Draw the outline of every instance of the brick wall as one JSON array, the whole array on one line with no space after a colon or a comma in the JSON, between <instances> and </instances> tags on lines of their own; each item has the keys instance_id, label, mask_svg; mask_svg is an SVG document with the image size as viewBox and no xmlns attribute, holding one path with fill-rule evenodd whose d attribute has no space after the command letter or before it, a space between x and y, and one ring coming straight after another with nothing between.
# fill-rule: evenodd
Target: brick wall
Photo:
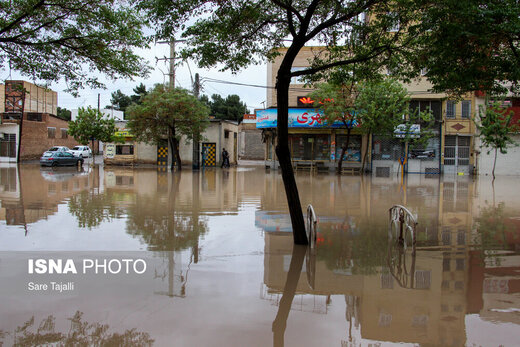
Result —
<instances>
[{"instance_id":1,"label":"brick wall","mask_svg":"<svg viewBox=\"0 0 520 347\"><path fill-rule=\"evenodd\" d=\"M33 121L27 120L27 113L25 113L23 121L21 142L20 157L21 160L26 160L37 159L41 156L43 152L54 146L66 146L70 148L78 145L77 141L72 137L63 138L61 129L68 129L68 122L54 116L47 114L41 114L42 121ZM50 127L55 128L55 138L49 138L48 129Z\"/></svg>"},{"instance_id":2,"label":"brick wall","mask_svg":"<svg viewBox=\"0 0 520 347\"><path fill-rule=\"evenodd\" d=\"M243 129L240 133L240 143L239 158L245 160L263 160L265 156L265 145L262 141L262 131L257 129Z\"/></svg>"}]
</instances>

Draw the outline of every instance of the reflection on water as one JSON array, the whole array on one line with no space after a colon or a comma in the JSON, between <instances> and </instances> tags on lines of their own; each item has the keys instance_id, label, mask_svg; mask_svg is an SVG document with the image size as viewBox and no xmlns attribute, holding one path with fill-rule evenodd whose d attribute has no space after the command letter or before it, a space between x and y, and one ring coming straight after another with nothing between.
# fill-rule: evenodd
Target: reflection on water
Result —
<instances>
[{"instance_id":1,"label":"reflection on water","mask_svg":"<svg viewBox=\"0 0 520 347\"><path fill-rule=\"evenodd\" d=\"M0 331L0 338L7 338L13 346L32 346L55 345L80 346L153 346L153 341L147 333L139 332L134 329L128 330L122 333L113 333L109 331L110 327L105 324L84 322L82 317L84 313L77 311L73 316L67 319L70 325L67 332L62 332L56 331L56 326L55 317L50 315L39 323L35 325L35 317L33 316L23 324L18 326L13 332L4 332Z\"/></svg>"},{"instance_id":2,"label":"reflection on water","mask_svg":"<svg viewBox=\"0 0 520 347\"><path fill-rule=\"evenodd\" d=\"M319 218L316 249L312 252L293 246L290 224L281 175L259 169L209 169L202 172L161 173L148 169L94 167L85 171L41 169L37 166L0 167L0 250L4 255L1 264L20 264L22 270L26 256L11 251L49 252L75 251L79 259L82 254L141 252L149 259L150 273L145 277L108 279L95 277L78 283L77 288L97 288L91 291L77 291L77 298L62 306L52 305L58 298L49 299L47 307L34 293L16 290L28 277L0 265L0 277L15 279L12 290L4 289L1 297L43 306L39 317L54 316L67 317L73 307L105 319L104 324L111 325L116 311L135 318L116 326L124 330L135 328L150 334L157 345L168 345L174 334L179 340L179 345L331 345L354 346L389 342L432 345L510 345L519 340L520 282L520 220L514 178L494 182L464 177L410 176L403 185L398 178L374 178L351 176L297 174L301 202L313 205ZM416 249L400 249L388 241L388 209L395 204L405 205L419 220ZM8 305L1 309L0 317L14 313L19 317L30 312L24 305ZM0 330L9 331L17 327L0 318Z\"/></svg>"}]
</instances>

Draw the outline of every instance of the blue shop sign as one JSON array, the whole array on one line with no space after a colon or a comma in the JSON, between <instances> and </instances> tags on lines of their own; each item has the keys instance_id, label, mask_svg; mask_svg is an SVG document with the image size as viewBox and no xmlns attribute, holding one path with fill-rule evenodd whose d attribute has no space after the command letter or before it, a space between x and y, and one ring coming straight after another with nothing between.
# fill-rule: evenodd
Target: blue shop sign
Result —
<instances>
[{"instance_id":1,"label":"blue shop sign","mask_svg":"<svg viewBox=\"0 0 520 347\"><path fill-rule=\"evenodd\" d=\"M330 125L326 124L322 119L323 115L320 111L313 108L290 108L289 113L288 126L291 128L322 128L326 127L331 128L340 128L344 127L344 123L337 121ZM257 128L276 128L277 124L277 109L256 110L257 120ZM354 128L359 125L354 119L353 124Z\"/></svg>"}]
</instances>

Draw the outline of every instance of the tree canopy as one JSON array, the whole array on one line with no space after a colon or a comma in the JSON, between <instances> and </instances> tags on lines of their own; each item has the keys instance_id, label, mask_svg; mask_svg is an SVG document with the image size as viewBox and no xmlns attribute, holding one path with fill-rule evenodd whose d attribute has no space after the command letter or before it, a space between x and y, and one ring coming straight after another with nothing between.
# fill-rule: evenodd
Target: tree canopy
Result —
<instances>
[{"instance_id":1,"label":"tree canopy","mask_svg":"<svg viewBox=\"0 0 520 347\"><path fill-rule=\"evenodd\" d=\"M104 86L94 72L99 72L112 79L147 75L148 68L142 58L131 51L135 48L148 47L148 39L143 34L144 20L134 6L127 1L107 0L30 0L8 1L1 0L0 5L0 64L4 70L13 69L30 78L53 82L63 78L67 83L68 91L77 94L77 90L86 86L96 88Z\"/></svg>"},{"instance_id":2,"label":"tree canopy","mask_svg":"<svg viewBox=\"0 0 520 347\"><path fill-rule=\"evenodd\" d=\"M182 135L188 140L192 140L198 143L202 138L202 134L207 124L209 109L194 96L190 94L187 90L180 88L171 89L161 85L156 85L154 89L143 98L141 104L133 104L127 110L129 122L128 126L138 141L142 141L148 143L158 144L164 140L168 140L170 147L174 152L176 159L178 169L181 169L181 160L179 150L179 143ZM172 161L172 168L173 170L174 161Z\"/></svg>"},{"instance_id":3,"label":"tree canopy","mask_svg":"<svg viewBox=\"0 0 520 347\"><path fill-rule=\"evenodd\" d=\"M87 145L91 141L93 147L93 141L97 140L105 142L118 142L122 140L115 135L117 128L114 119L108 119L99 111L89 106L86 108L79 108L76 120L69 122L68 134L74 137L75 140L84 145Z\"/></svg>"},{"instance_id":4,"label":"tree canopy","mask_svg":"<svg viewBox=\"0 0 520 347\"><path fill-rule=\"evenodd\" d=\"M248 109L245 103L243 103L238 95L229 95L225 98L217 94L213 94L210 101L206 95L201 96L201 101L207 104L210 108L210 115L215 117L216 119L227 120L232 120L239 121L243 118L244 114L248 113Z\"/></svg>"},{"instance_id":5,"label":"tree canopy","mask_svg":"<svg viewBox=\"0 0 520 347\"><path fill-rule=\"evenodd\" d=\"M111 93L111 105L107 106L107 108L113 108L125 112L127 107L134 103L139 104L142 102L142 98L148 94L146 87L143 83L141 83L133 89L134 95L126 95L119 89Z\"/></svg>"},{"instance_id":6,"label":"tree canopy","mask_svg":"<svg viewBox=\"0 0 520 347\"><path fill-rule=\"evenodd\" d=\"M459 94L469 91L482 90L497 94L502 94L508 90L516 93L520 92L520 28L520 7L517 0L505 0L501 1L493 0L474 1L470 0L440 0L433 3L424 11L420 26L421 35L420 42L421 52L417 56L417 64L428 69L427 76L434 85L434 90L443 92L447 91Z\"/></svg>"}]
</instances>

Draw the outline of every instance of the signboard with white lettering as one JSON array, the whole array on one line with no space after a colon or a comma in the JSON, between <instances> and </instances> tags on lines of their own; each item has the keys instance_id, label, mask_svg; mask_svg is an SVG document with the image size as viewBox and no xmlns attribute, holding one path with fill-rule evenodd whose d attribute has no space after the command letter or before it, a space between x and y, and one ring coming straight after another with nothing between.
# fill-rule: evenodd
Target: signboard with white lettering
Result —
<instances>
[{"instance_id":1,"label":"signboard with white lettering","mask_svg":"<svg viewBox=\"0 0 520 347\"><path fill-rule=\"evenodd\" d=\"M115 154L115 150L116 148L115 144L106 144L105 147L106 158L114 158Z\"/></svg>"},{"instance_id":2,"label":"signboard with white lettering","mask_svg":"<svg viewBox=\"0 0 520 347\"><path fill-rule=\"evenodd\" d=\"M289 115L288 126L291 128L321 128L325 127L334 128L341 128L345 126L342 122L337 121L331 125L327 124L322 119L323 115L320 111L313 108L289 108ZM267 109L263 110L257 110L257 128L275 128L277 125L277 109ZM359 126L358 122L354 120L352 125L355 127Z\"/></svg>"}]
</instances>

